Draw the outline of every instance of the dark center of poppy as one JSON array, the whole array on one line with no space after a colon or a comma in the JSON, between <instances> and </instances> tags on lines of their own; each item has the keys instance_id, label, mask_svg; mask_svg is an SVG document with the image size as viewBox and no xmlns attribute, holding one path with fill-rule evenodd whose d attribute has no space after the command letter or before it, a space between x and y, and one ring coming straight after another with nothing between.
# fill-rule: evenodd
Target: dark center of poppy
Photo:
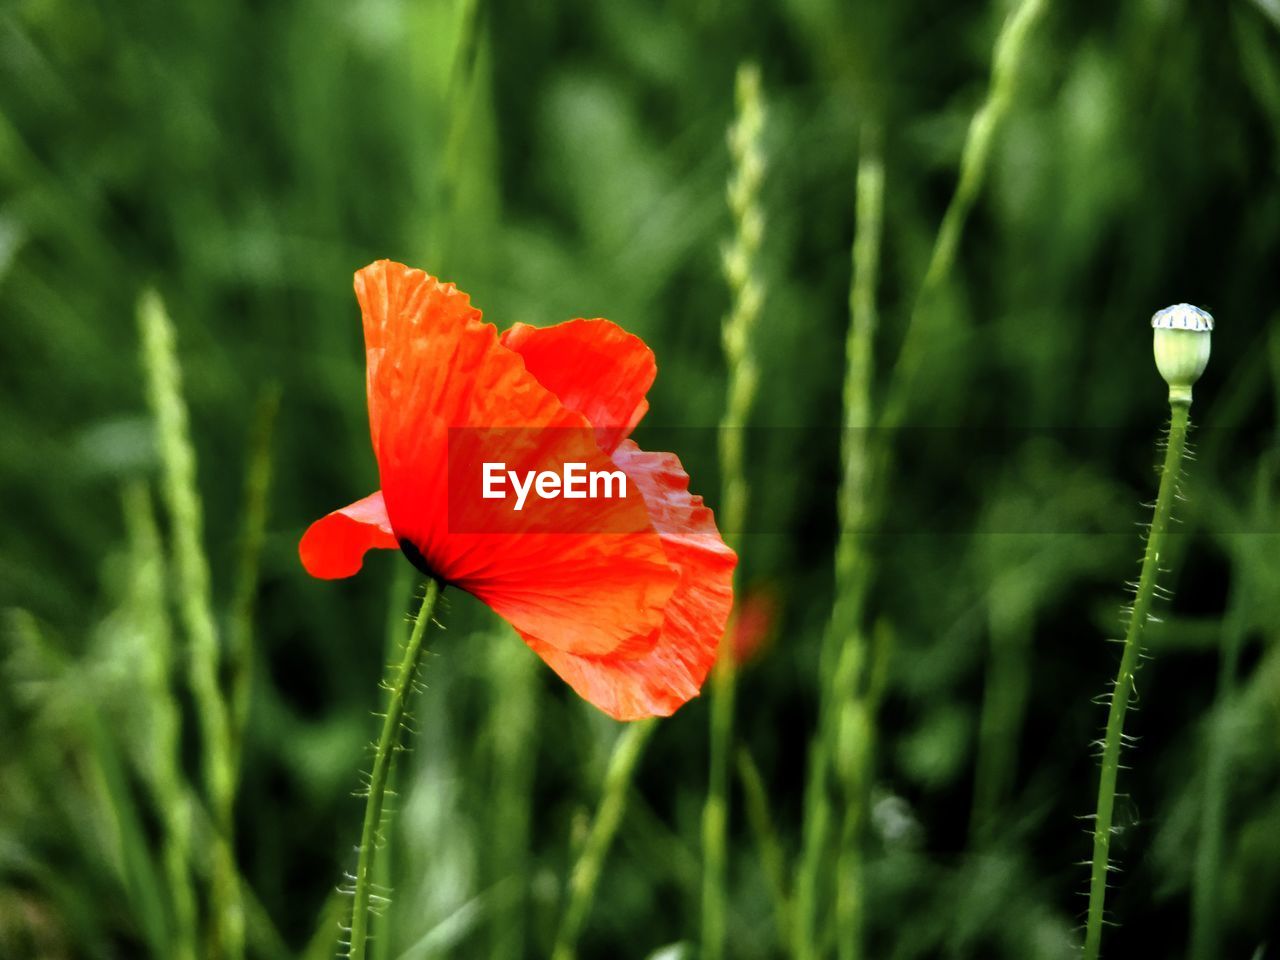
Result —
<instances>
[{"instance_id":1,"label":"dark center of poppy","mask_svg":"<svg viewBox=\"0 0 1280 960\"><path fill-rule=\"evenodd\" d=\"M444 585L444 579L430 565L418 547L406 538L398 538L398 543L402 552L415 568L428 577L436 580Z\"/></svg>"}]
</instances>

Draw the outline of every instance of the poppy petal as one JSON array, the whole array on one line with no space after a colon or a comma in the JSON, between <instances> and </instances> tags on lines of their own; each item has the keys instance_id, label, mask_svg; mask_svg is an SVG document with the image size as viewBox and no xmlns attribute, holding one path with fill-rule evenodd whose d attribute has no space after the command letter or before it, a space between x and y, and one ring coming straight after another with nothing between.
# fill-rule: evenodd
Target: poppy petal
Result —
<instances>
[{"instance_id":1,"label":"poppy petal","mask_svg":"<svg viewBox=\"0 0 1280 960\"><path fill-rule=\"evenodd\" d=\"M732 580L738 557L722 540L710 509L688 491L689 479L674 454L642 452L634 443L625 440L613 454L615 460L641 489L669 560L679 573L679 582L666 607L664 623L652 649L638 656L581 656L557 649L528 634L521 634L529 646L582 697L619 721L669 715L697 694L716 658L732 605Z\"/></svg>"},{"instance_id":2,"label":"poppy petal","mask_svg":"<svg viewBox=\"0 0 1280 960\"><path fill-rule=\"evenodd\" d=\"M656 377L656 362L652 351L638 338L606 319L575 319L542 329L518 323L501 335L503 345L521 355L529 371L568 408L581 414L593 425L600 448L608 454L627 437L649 409L645 395Z\"/></svg>"},{"instance_id":3,"label":"poppy petal","mask_svg":"<svg viewBox=\"0 0 1280 960\"><path fill-rule=\"evenodd\" d=\"M451 442L461 437L472 451L510 466L583 462L588 471L618 469L593 440L589 421L563 404L527 370L520 356L500 345L495 327L482 322L466 295L419 270L382 260L356 273L355 288L364 315L371 428L388 515L396 537L413 545L421 568L477 596L520 630L536 634L558 649L592 655L637 653L650 647L677 579L639 496L556 502L569 517L560 527L538 527L538 510L503 515L500 529L451 511ZM478 482L465 505L473 510L497 511L492 501L481 503Z\"/></svg>"},{"instance_id":4,"label":"poppy petal","mask_svg":"<svg viewBox=\"0 0 1280 960\"><path fill-rule=\"evenodd\" d=\"M299 554L304 567L310 575L323 579L334 579L352 576L362 568L364 554L371 549L397 549L398 545L387 515L382 492L378 491L361 500L333 512L311 524L299 543Z\"/></svg>"}]
</instances>

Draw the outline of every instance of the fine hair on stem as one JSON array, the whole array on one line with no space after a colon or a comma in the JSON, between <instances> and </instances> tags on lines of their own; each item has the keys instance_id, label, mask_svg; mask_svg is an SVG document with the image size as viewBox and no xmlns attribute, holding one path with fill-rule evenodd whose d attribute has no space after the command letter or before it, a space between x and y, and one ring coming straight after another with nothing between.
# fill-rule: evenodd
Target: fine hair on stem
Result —
<instances>
[{"instance_id":1,"label":"fine hair on stem","mask_svg":"<svg viewBox=\"0 0 1280 960\"><path fill-rule=\"evenodd\" d=\"M1134 693L1135 674L1141 661L1143 633L1150 618L1171 522L1174 502L1179 498L1178 486L1188 433L1190 399L1171 401L1171 416L1154 513L1146 538L1140 576L1128 615L1119 670L1110 694L1106 725L1101 746L1101 766L1094 823L1085 948L1085 960L1096 960L1100 955L1108 877L1112 869L1110 848L1114 833L1114 808L1121 750L1124 743L1124 721Z\"/></svg>"},{"instance_id":2,"label":"fine hair on stem","mask_svg":"<svg viewBox=\"0 0 1280 960\"><path fill-rule=\"evenodd\" d=\"M355 872L349 881L352 897L347 956L354 960L365 960L368 948L371 906L386 904L386 891L374 891L373 872L377 852L382 843L383 814L392 765L397 754L405 749L403 739L410 701L419 688L418 671L424 653L427 628L433 617L442 588L438 580L432 578L427 581L422 601L400 661L389 678L382 685L388 696L379 736L374 745L373 763L364 792L365 806Z\"/></svg>"}]
</instances>

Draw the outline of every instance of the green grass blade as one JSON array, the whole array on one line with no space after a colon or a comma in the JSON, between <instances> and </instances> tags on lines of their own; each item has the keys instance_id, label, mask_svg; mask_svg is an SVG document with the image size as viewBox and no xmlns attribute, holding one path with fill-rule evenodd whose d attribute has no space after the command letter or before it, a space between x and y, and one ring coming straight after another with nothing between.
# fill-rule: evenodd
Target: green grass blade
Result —
<instances>
[{"instance_id":1,"label":"green grass blade","mask_svg":"<svg viewBox=\"0 0 1280 960\"><path fill-rule=\"evenodd\" d=\"M615 743L606 772L600 802L583 848L572 870L568 887L568 900L563 912L551 960L576 960L578 941L589 915L602 869L625 811L627 797L636 766L657 726L656 720L649 719L628 723Z\"/></svg>"},{"instance_id":2,"label":"green grass blade","mask_svg":"<svg viewBox=\"0 0 1280 960\"><path fill-rule=\"evenodd\" d=\"M259 582L261 553L265 537L272 476L272 438L280 401L280 386L273 383L260 394L255 408L242 501L241 522L234 587L228 631L227 656L231 711L232 762L238 778L243 758L243 744L248 718L253 675L254 608Z\"/></svg>"},{"instance_id":3,"label":"green grass blade","mask_svg":"<svg viewBox=\"0 0 1280 960\"><path fill-rule=\"evenodd\" d=\"M203 743L202 762L207 800L215 826L226 843L217 847L210 910L214 921L212 954L236 960L243 955L244 920L233 862L226 862L232 843L234 788L235 782L229 709L219 681L221 653L214 617L209 568L204 550L202 508L196 482L196 464L175 344L175 331L157 292L147 290L138 301L138 313L148 397L155 422L162 469L162 489L170 520L179 611L187 636L188 681L194 696Z\"/></svg>"},{"instance_id":4,"label":"green grass blade","mask_svg":"<svg viewBox=\"0 0 1280 960\"><path fill-rule=\"evenodd\" d=\"M764 230L764 216L759 196L766 163L762 143L766 117L759 69L753 63L739 66L736 81L737 116L728 136L733 168L727 192L735 233L723 256L724 271L731 291L731 309L723 324L722 337L728 376L726 403L720 431L720 455L723 489L719 526L730 545L740 546L747 505L745 431L758 386L759 370L752 339L766 298L758 261ZM719 655L712 672L709 786L703 813L702 953L704 960L720 960L724 956L727 920L729 790L736 677L730 627L721 639Z\"/></svg>"},{"instance_id":5,"label":"green grass blade","mask_svg":"<svg viewBox=\"0 0 1280 960\"><path fill-rule=\"evenodd\" d=\"M172 687L174 657L165 586L165 557L148 490L140 483L133 483L124 490L124 510L131 554L131 606L138 625L140 693L148 706L148 726L150 733L145 774L152 800L163 827L162 862L172 910L173 927L170 954L175 960L195 960L199 933L196 895L192 877L192 812L190 790L181 768L181 709Z\"/></svg>"}]
</instances>

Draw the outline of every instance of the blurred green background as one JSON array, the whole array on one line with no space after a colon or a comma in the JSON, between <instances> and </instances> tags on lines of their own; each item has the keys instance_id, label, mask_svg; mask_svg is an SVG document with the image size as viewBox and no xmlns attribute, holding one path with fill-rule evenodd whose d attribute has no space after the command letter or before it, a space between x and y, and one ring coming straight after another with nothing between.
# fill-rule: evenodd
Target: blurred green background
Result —
<instances>
[{"instance_id":1,"label":"blurred green background","mask_svg":"<svg viewBox=\"0 0 1280 960\"><path fill-rule=\"evenodd\" d=\"M373 556L359 578L324 584L304 576L295 544L308 522L376 487L363 396L363 350L351 275L382 256L455 280L498 326L605 315L645 338L659 357L648 437L719 421L726 386L719 323L730 305L719 259L732 227L724 198L734 75L740 61L762 68L766 155L761 388L753 414L741 586L775 601L770 642L742 670L738 730L763 773L784 850L799 845L805 758L817 715L817 653L832 605L844 344L860 130L884 132L886 237L879 286L878 378L893 367L1009 3L5 0L0 4L0 957L139 957L154 953L136 857L155 857L159 815L148 804L137 761L151 730L146 698L138 692L139 628L121 491L155 490L156 459L139 358L135 303L144 286L163 296L177 327L215 597L224 637L236 628L246 477L264 399L280 391L269 448L273 482L254 615L253 689L237 800L237 859L255 902L252 955L332 955L333 890L350 867L361 805L354 799L389 634L405 629L406 567L398 556ZM881 711L868 840L869 958L1063 958L1076 955L1097 773L1091 747L1104 713L1091 701L1109 688L1125 580L1135 576L1166 394L1150 359L1151 311L1183 299L1213 310L1214 358L1196 390L1197 458L1123 774L1108 956L1184 957L1193 923L1210 923L1213 957L1270 956L1280 938L1280 7L1272 0L1055 3L1037 26L896 437L897 475L869 545L875 560L868 615L893 641ZM544 957L618 726L580 702L486 609L454 591L432 642L387 877L396 890L381 957ZM708 706L703 697L662 724L644 756L581 954L586 957L644 957L666 945L697 941ZM735 791L729 891L731 957L782 955L758 850ZM706 432L666 433L713 506L720 487ZM1221 855L1205 864L1206 803L1220 805ZM192 780L200 748L190 710L183 721Z\"/></svg>"}]
</instances>

